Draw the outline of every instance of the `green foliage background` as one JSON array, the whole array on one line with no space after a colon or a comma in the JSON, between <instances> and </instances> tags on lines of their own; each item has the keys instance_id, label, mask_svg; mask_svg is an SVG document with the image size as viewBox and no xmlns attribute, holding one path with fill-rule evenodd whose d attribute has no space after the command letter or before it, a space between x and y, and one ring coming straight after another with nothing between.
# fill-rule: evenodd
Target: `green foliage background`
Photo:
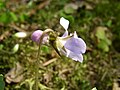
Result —
<instances>
[{"instance_id":1,"label":"green foliage background","mask_svg":"<svg viewBox=\"0 0 120 90\"><path fill-rule=\"evenodd\" d=\"M78 35L79 36L84 39L87 45L87 51L84 55L84 59L83 63L76 62L67 58L61 59L55 52L52 47L44 46L42 48L41 61L39 62L44 63L54 58L58 60L56 60L43 68L46 70L40 70L40 74L39 79L40 83L40 88L44 90L91 90L94 86L99 90L112 90L114 81L118 81L120 77L120 68L119 70L120 62L120 29L120 5L118 0L17 0L0 0L0 74L3 74L5 81L5 76L8 71L16 65L14 64L18 62L28 71L25 71L25 79L18 83L10 83L12 84L5 83L5 90L22 90L31 89L33 81L32 80L34 70L32 61L36 60L36 54L38 46L33 42L31 41L30 36L32 32L38 29L44 30L50 28L58 32L62 35L64 33L64 29L60 26L59 21L60 17L64 17L70 21L69 32L77 31ZM14 37L14 34L21 31L24 31L28 33L27 37L22 39ZM19 49L13 54L14 46L19 43ZM70 3L77 5L77 9L75 9L75 6L69 6Z\"/></svg>"}]
</instances>

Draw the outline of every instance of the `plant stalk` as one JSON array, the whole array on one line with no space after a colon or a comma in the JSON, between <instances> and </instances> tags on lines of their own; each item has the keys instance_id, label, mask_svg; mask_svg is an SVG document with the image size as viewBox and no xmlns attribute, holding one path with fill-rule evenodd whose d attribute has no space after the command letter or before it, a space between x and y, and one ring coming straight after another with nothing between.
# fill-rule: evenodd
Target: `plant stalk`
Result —
<instances>
[{"instance_id":1,"label":"plant stalk","mask_svg":"<svg viewBox=\"0 0 120 90\"><path fill-rule=\"evenodd\" d=\"M39 90L39 59L41 48L42 42L45 35L46 34L50 32L52 32L54 31L50 29L46 29L43 33L41 37L40 38L38 51L37 56L37 60L35 62L35 90Z\"/></svg>"},{"instance_id":2,"label":"plant stalk","mask_svg":"<svg viewBox=\"0 0 120 90\"><path fill-rule=\"evenodd\" d=\"M41 45L39 44L38 52L37 57L37 59L35 63L35 90L39 90L39 86L38 88L39 84L39 61L40 51Z\"/></svg>"}]
</instances>

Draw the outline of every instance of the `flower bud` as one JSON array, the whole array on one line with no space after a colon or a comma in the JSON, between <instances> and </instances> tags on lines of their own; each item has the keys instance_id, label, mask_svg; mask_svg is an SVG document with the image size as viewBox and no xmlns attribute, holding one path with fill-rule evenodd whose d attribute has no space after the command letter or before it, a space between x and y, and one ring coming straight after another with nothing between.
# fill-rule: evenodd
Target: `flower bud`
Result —
<instances>
[{"instance_id":1,"label":"flower bud","mask_svg":"<svg viewBox=\"0 0 120 90\"><path fill-rule=\"evenodd\" d=\"M33 32L31 36L32 41L36 42L37 43L41 42L40 41L41 35L42 37L43 31L41 30L37 30ZM48 35L46 33L44 37L43 36L42 44L46 44L44 43L48 42Z\"/></svg>"},{"instance_id":2,"label":"flower bud","mask_svg":"<svg viewBox=\"0 0 120 90\"><path fill-rule=\"evenodd\" d=\"M15 37L21 38L25 38L27 35L27 33L25 32L17 32L16 34L15 32Z\"/></svg>"}]
</instances>

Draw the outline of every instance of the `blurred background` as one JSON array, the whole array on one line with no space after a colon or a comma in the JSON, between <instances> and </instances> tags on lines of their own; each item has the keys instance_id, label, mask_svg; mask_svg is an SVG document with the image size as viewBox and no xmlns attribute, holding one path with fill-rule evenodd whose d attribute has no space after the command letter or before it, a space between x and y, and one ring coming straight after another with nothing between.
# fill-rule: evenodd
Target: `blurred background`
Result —
<instances>
[{"instance_id":1,"label":"blurred background","mask_svg":"<svg viewBox=\"0 0 120 90\"><path fill-rule=\"evenodd\" d=\"M26 89L32 90L34 82L33 77L34 79L34 61L36 60L36 56L38 45L31 40L30 36L32 32L39 29L44 30L50 28L57 32L59 32L61 36L65 31L59 23L60 18L63 17L69 20L70 22L69 32L77 32L79 37L83 38L87 45L87 50L84 55L84 60L82 63L74 61L64 57L61 59L51 46L47 46L43 45L41 49L40 62L43 67L39 69L39 83L40 81L39 87L43 90L90 90L95 87L99 90L120 90L120 42L120 1L118 0L0 0L0 75L0 90L4 90L4 85L6 90L28 90ZM22 34L18 35L18 32L25 32ZM23 35L23 37L20 36Z\"/></svg>"}]
</instances>

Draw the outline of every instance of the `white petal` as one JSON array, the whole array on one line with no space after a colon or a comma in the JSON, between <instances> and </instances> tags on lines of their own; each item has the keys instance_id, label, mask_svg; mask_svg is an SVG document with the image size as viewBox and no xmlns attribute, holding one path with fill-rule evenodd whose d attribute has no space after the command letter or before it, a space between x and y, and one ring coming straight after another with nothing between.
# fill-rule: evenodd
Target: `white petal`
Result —
<instances>
[{"instance_id":1,"label":"white petal","mask_svg":"<svg viewBox=\"0 0 120 90\"><path fill-rule=\"evenodd\" d=\"M74 38L78 38L76 31L74 31Z\"/></svg>"},{"instance_id":2,"label":"white petal","mask_svg":"<svg viewBox=\"0 0 120 90\"><path fill-rule=\"evenodd\" d=\"M25 32L18 32L14 35L19 38L23 38L27 36L27 33Z\"/></svg>"},{"instance_id":3,"label":"white petal","mask_svg":"<svg viewBox=\"0 0 120 90\"><path fill-rule=\"evenodd\" d=\"M95 87L91 90L97 90L97 88Z\"/></svg>"},{"instance_id":4,"label":"white petal","mask_svg":"<svg viewBox=\"0 0 120 90\"><path fill-rule=\"evenodd\" d=\"M70 53L70 50L66 49L67 54L66 52L67 55L65 56L68 57Z\"/></svg>"},{"instance_id":5,"label":"white petal","mask_svg":"<svg viewBox=\"0 0 120 90\"><path fill-rule=\"evenodd\" d=\"M67 30L69 25L69 21L66 19L62 17L60 19L60 24L65 28L63 29Z\"/></svg>"}]
</instances>

